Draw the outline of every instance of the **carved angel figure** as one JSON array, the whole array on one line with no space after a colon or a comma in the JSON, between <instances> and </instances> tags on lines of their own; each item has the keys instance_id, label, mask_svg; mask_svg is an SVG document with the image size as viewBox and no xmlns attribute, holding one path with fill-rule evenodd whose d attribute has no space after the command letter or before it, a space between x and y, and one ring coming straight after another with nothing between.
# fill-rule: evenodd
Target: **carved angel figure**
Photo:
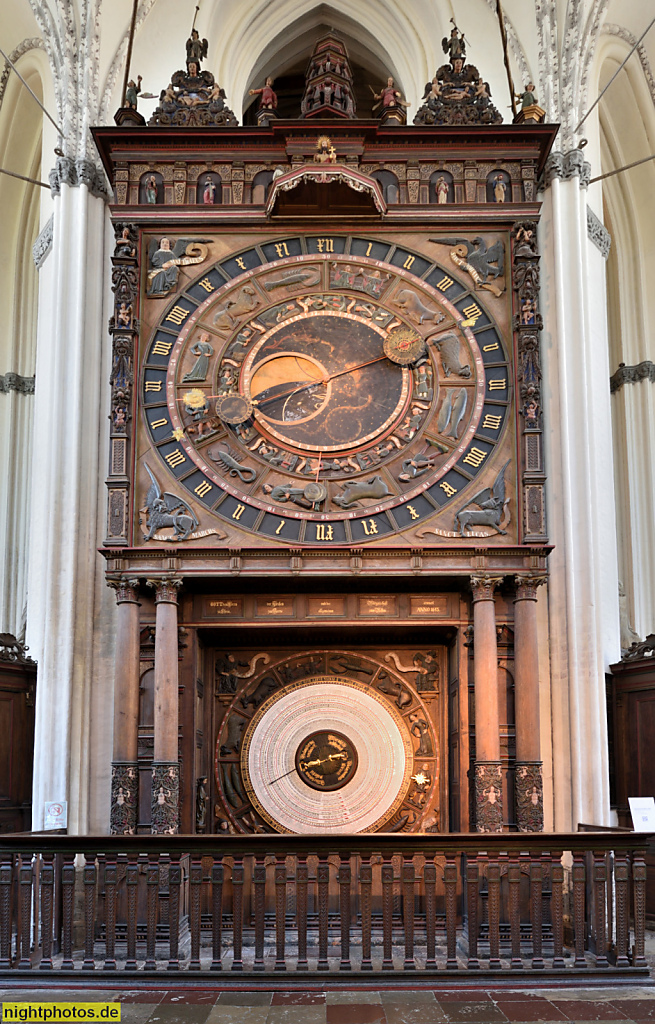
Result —
<instances>
[{"instance_id":1,"label":"carved angel figure","mask_svg":"<svg viewBox=\"0 0 655 1024\"><path fill-rule=\"evenodd\" d=\"M172 248L170 238L164 237L159 240L153 239L150 244L149 249L148 296L160 297L169 293L177 284L179 273L179 267L203 262L207 256L206 239L193 239L185 238L177 239Z\"/></svg>"},{"instance_id":2,"label":"carved angel figure","mask_svg":"<svg viewBox=\"0 0 655 1024\"><path fill-rule=\"evenodd\" d=\"M488 526L499 534L504 535L508 532L500 527L505 505L509 502L509 498L506 499L505 480L505 473L510 460L508 460L498 474L492 486L484 489L467 502L455 515L455 524L459 529L460 536L465 536L464 530L476 526ZM477 509L470 508L477 505Z\"/></svg>"},{"instance_id":3,"label":"carved angel figure","mask_svg":"<svg viewBox=\"0 0 655 1024\"><path fill-rule=\"evenodd\" d=\"M207 56L208 50L208 43L207 39L200 39L198 31L193 29L191 35L186 42L186 47L187 65L192 62L199 64Z\"/></svg>"},{"instance_id":4,"label":"carved angel figure","mask_svg":"<svg viewBox=\"0 0 655 1024\"><path fill-rule=\"evenodd\" d=\"M145 503L145 507L148 517L148 532L144 539L149 542L158 530L170 527L174 528L174 540L184 541L188 539L190 535L198 526L198 521L192 509L184 499L169 492L162 492L158 483L148 465L144 465L152 482L148 490Z\"/></svg>"}]
</instances>

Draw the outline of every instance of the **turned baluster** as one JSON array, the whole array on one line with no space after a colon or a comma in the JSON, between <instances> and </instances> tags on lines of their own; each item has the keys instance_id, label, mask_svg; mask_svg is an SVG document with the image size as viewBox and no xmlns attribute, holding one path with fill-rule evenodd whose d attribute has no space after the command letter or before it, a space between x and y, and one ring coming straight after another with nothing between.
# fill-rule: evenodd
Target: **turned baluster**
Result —
<instances>
[{"instance_id":1,"label":"turned baluster","mask_svg":"<svg viewBox=\"0 0 655 1024\"><path fill-rule=\"evenodd\" d=\"M33 874L32 855L28 853L22 853L20 857L19 882L21 917L21 954L17 969L26 970L32 970L31 955L31 915ZM85 935L85 952L88 948ZM85 924L88 918L85 913ZM91 953L94 948L91 944Z\"/></svg>"},{"instance_id":2,"label":"turned baluster","mask_svg":"<svg viewBox=\"0 0 655 1024\"><path fill-rule=\"evenodd\" d=\"M371 946L372 911L372 857L366 861L362 861L360 868L360 886L362 941L362 957L361 970L365 972L372 971Z\"/></svg>"},{"instance_id":3,"label":"turned baluster","mask_svg":"<svg viewBox=\"0 0 655 1024\"><path fill-rule=\"evenodd\" d=\"M593 855L593 874L595 911L596 951L596 968L609 968L609 962L607 956L607 863L605 851L595 851Z\"/></svg>"},{"instance_id":4,"label":"turned baluster","mask_svg":"<svg viewBox=\"0 0 655 1024\"><path fill-rule=\"evenodd\" d=\"M351 878L350 853L341 853L340 858L340 864L338 872L340 921L341 954L340 971L351 971L350 949L351 894L350 896Z\"/></svg>"},{"instance_id":5,"label":"turned baluster","mask_svg":"<svg viewBox=\"0 0 655 1024\"><path fill-rule=\"evenodd\" d=\"M127 942L125 970L137 970L136 952L137 930L137 905L139 869L138 865L139 855L135 853L129 853L127 859L126 878L127 900Z\"/></svg>"},{"instance_id":6,"label":"turned baluster","mask_svg":"<svg viewBox=\"0 0 655 1024\"><path fill-rule=\"evenodd\" d=\"M436 866L433 858L425 862L423 875L425 890L426 934L426 970L437 970L436 957Z\"/></svg>"},{"instance_id":7,"label":"turned baluster","mask_svg":"<svg viewBox=\"0 0 655 1024\"><path fill-rule=\"evenodd\" d=\"M14 853L5 853L0 855L0 970L11 970L11 940L12 918L12 895L14 868Z\"/></svg>"},{"instance_id":8,"label":"turned baluster","mask_svg":"<svg viewBox=\"0 0 655 1024\"><path fill-rule=\"evenodd\" d=\"M403 883L403 919L405 938L405 955L403 967L404 971L412 971L416 969L414 957L415 900L415 887L416 877L413 857L403 857L402 875Z\"/></svg>"},{"instance_id":9,"label":"turned baluster","mask_svg":"<svg viewBox=\"0 0 655 1024\"><path fill-rule=\"evenodd\" d=\"M95 970L94 950L95 908L96 882L96 865L95 854L87 853L85 857L85 863L83 871L84 901L84 958L82 966L83 970ZM27 917L29 923L29 911Z\"/></svg>"},{"instance_id":10,"label":"turned baluster","mask_svg":"<svg viewBox=\"0 0 655 1024\"><path fill-rule=\"evenodd\" d=\"M317 970L322 971L330 970L327 958L328 942L328 910L329 888L329 863L327 858L321 854L317 868L318 904L319 952Z\"/></svg>"},{"instance_id":11,"label":"turned baluster","mask_svg":"<svg viewBox=\"0 0 655 1024\"><path fill-rule=\"evenodd\" d=\"M242 857L235 856L233 861L232 878L233 922L233 962L231 970L238 973L243 971L242 949L243 933L243 896L244 874L243 861Z\"/></svg>"},{"instance_id":12,"label":"turned baluster","mask_svg":"<svg viewBox=\"0 0 655 1024\"><path fill-rule=\"evenodd\" d=\"M490 958L489 959L489 968L493 970L501 969L500 956L500 865L497 857L489 855L487 865L488 902Z\"/></svg>"},{"instance_id":13,"label":"turned baluster","mask_svg":"<svg viewBox=\"0 0 655 1024\"><path fill-rule=\"evenodd\" d=\"M61 878L62 884L62 956L61 970L73 970L72 948L73 911L75 880L74 854L63 853L62 860Z\"/></svg>"},{"instance_id":14,"label":"turned baluster","mask_svg":"<svg viewBox=\"0 0 655 1024\"><path fill-rule=\"evenodd\" d=\"M201 854L192 854L189 871L189 900L190 938L191 942L190 959L188 970L195 972L201 970L200 955L201 907L201 894L203 875Z\"/></svg>"},{"instance_id":15,"label":"turned baluster","mask_svg":"<svg viewBox=\"0 0 655 1024\"><path fill-rule=\"evenodd\" d=\"M286 922L286 893L287 879L286 856L280 856L277 861L275 867L275 911L276 933L276 951L275 972L286 971L285 944Z\"/></svg>"},{"instance_id":16,"label":"turned baluster","mask_svg":"<svg viewBox=\"0 0 655 1024\"><path fill-rule=\"evenodd\" d=\"M298 937L298 952L297 971L308 971L307 948L307 911L308 889L308 874L307 857L299 854L296 860L296 918Z\"/></svg>"},{"instance_id":17,"label":"turned baluster","mask_svg":"<svg viewBox=\"0 0 655 1024\"><path fill-rule=\"evenodd\" d=\"M511 952L510 968L516 970L524 968L521 956L520 911L520 894L521 866L518 853L510 853L507 863L507 874L509 894L509 909Z\"/></svg>"},{"instance_id":18,"label":"turned baluster","mask_svg":"<svg viewBox=\"0 0 655 1024\"><path fill-rule=\"evenodd\" d=\"M266 870L265 857L257 854L253 868L254 911L255 953L253 971L258 972L264 971L265 903Z\"/></svg>"},{"instance_id":19,"label":"turned baluster","mask_svg":"<svg viewBox=\"0 0 655 1024\"><path fill-rule=\"evenodd\" d=\"M530 896L532 943L532 968L538 970L543 969L545 965L542 954L542 905L543 871L541 859L539 853L534 853L531 858L530 869Z\"/></svg>"},{"instance_id":20,"label":"turned baluster","mask_svg":"<svg viewBox=\"0 0 655 1024\"><path fill-rule=\"evenodd\" d=\"M212 899L212 956L211 971L222 971L221 959L222 955L222 906L223 872L222 856L213 858L211 873Z\"/></svg>"},{"instance_id":21,"label":"turned baluster","mask_svg":"<svg viewBox=\"0 0 655 1024\"><path fill-rule=\"evenodd\" d=\"M552 855L551 874L552 895L551 906L553 937L553 961L552 965L554 969L562 969L566 966L563 954L564 921L563 914L563 892L564 870L561 860L561 850Z\"/></svg>"},{"instance_id":22,"label":"turned baluster","mask_svg":"<svg viewBox=\"0 0 655 1024\"><path fill-rule=\"evenodd\" d=\"M646 967L645 950L646 891L646 864L644 858L643 851L636 851L633 855L633 890L634 912L634 946L633 967Z\"/></svg>"},{"instance_id":23,"label":"turned baluster","mask_svg":"<svg viewBox=\"0 0 655 1024\"><path fill-rule=\"evenodd\" d=\"M118 867L116 854L108 853L105 858L104 871L105 905L105 959L103 969L107 971L115 971L117 967L115 956L116 928L116 902L118 875Z\"/></svg>"},{"instance_id":24,"label":"turned baluster","mask_svg":"<svg viewBox=\"0 0 655 1024\"><path fill-rule=\"evenodd\" d=\"M628 955L629 927L628 901L629 897L629 889L628 885L629 875L628 859L624 851L615 852L614 861L614 874L616 894L616 943L617 947L616 968L628 968L630 963Z\"/></svg>"},{"instance_id":25,"label":"turned baluster","mask_svg":"<svg viewBox=\"0 0 655 1024\"><path fill-rule=\"evenodd\" d=\"M169 961L167 967L168 971L175 972L180 970L179 955L179 926L181 875L180 854L175 853L170 855L168 873L169 903Z\"/></svg>"},{"instance_id":26,"label":"turned baluster","mask_svg":"<svg viewBox=\"0 0 655 1024\"><path fill-rule=\"evenodd\" d=\"M580 969L588 968L584 952L585 932L585 887L586 873L584 852L575 851L573 855L574 860L572 868L574 927L575 952L574 967Z\"/></svg>"},{"instance_id":27,"label":"turned baluster","mask_svg":"<svg viewBox=\"0 0 655 1024\"><path fill-rule=\"evenodd\" d=\"M468 954L467 969L472 970L479 970L478 947L479 919L478 911L479 891L479 867L476 853L467 854L466 876L467 898L468 940Z\"/></svg>"},{"instance_id":28,"label":"turned baluster","mask_svg":"<svg viewBox=\"0 0 655 1024\"><path fill-rule=\"evenodd\" d=\"M156 952L156 931L160 878L160 872L159 855L151 852L148 856L146 875L146 957L143 971L155 971L157 968L155 956Z\"/></svg>"},{"instance_id":29,"label":"turned baluster","mask_svg":"<svg viewBox=\"0 0 655 1024\"><path fill-rule=\"evenodd\" d=\"M42 971L53 971L52 951L53 929L54 864L54 854L46 853L42 855L40 881L42 958L38 969ZM0 903L2 898L2 865L0 861Z\"/></svg>"},{"instance_id":30,"label":"turned baluster","mask_svg":"<svg viewBox=\"0 0 655 1024\"><path fill-rule=\"evenodd\" d=\"M382 892L383 932L383 955L382 970L393 970L392 943L393 899L393 892L394 872L393 863L390 858L385 857L381 870Z\"/></svg>"}]
</instances>

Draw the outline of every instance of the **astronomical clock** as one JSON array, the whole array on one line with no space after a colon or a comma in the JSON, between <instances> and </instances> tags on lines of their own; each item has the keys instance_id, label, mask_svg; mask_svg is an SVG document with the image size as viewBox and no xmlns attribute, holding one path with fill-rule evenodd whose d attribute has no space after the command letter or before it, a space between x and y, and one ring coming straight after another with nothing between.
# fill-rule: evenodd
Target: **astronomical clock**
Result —
<instances>
[{"instance_id":1,"label":"astronomical clock","mask_svg":"<svg viewBox=\"0 0 655 1024\"><path fill-rule=\"evenodd\" d=\"M179 127L190 107L162 114L146 129L96 129L95 137L114 186L114 230L110 462L106 556L108 582L140 608L139 828L170 814L166 827L185 831L321 833L466 830L474 824L476 803L497 814L503 797L511 825L514 762L512 582L518 574L544 572L547 557L540 393L537 224L539 212L536 184L554 135L549 125L438 124L436 96L410 130L397 108L378 122L347 117L312 121L313 99L299 121L279 120L265 107L257 126L238 128L230 120ZM500 758L475 751L472 579L496 595ZM165 678L179 679L179 790L160 738L170 725L155 718L162 602L178 614L178 663ZM477 759L498 764L498 773L469 785ZM151 820L148 795L160 761L169 763L153 791Z\"/></svg>"},{"instance_id":2,"label":"astronomical clock","mask_svg":"<svg viewBox=\"0 0 655 1024\"><path fill-rule=\"evenodd\" d=\"M184 497L189 509L178 517L179 540L241 531L252 543L339 546L383 541L413 543L428 530L431 537L517 536L515 478L507 457L515 445L515 412L506 293L476 292L473 280L461 280L447 264L448 254L466 248L457 238L422 241L420 248L385 235L278 235L213 258L224 248L223 240L194 243L206 253L202 274L182 281L168 302L158 301L143 356L140 385L143 442L151 451L141 459L143 490L149 478ZM506 240L478 240L478 252L495 248L494 278L503 280ZM149 519L135 520L135 543L158 536L156 512ZM483 481L487 497L474 504Z\"/></svg>"}]
</instances>

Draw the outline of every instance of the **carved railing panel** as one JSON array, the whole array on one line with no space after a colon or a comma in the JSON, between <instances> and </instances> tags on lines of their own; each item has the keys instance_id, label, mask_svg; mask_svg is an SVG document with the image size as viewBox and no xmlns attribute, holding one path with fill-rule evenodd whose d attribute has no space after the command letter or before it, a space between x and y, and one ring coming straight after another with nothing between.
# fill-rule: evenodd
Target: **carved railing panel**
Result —
<instances>
[{"instance_id":1,"label":"carved railing panel","mask_svg":"<svg viewBox=\"0 0 655 1024\"><path fill-rule=\"evenodd\" d=\"M167 971L271 973L295 970L339 979L343 972L369 972L390 978L410 972L415 976L448 973L533 971L572 974L602 969L602 977L648 974L644 957L646 836L605 832L530 836L509 834L402 835L383 833L342 836L314 835L85 837L21 835L3 837L0 846L2 909L0 916L0 974L46 971L66 977L91 970L137 977L165 967ZM78 856L84 856L83 870L74 870Z\"/></svg>"}]
</instances>

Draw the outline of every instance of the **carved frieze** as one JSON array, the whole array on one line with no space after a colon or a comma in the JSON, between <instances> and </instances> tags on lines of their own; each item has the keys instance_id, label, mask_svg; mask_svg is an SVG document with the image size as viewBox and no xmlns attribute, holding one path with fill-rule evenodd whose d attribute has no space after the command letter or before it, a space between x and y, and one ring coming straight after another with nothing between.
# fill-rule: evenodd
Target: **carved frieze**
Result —
<instances>
[{"instance_id":1,"label":"carved frieze","mask_svg":"<svg viewBox=\"0 0 655 1024\"><path fill-rule=\"evenodd\" d=\"M542 832L544 824L542 762L517 762L515 772L516 822L519 832Z\"/></svg>"},{"instance_id":2,"label":"carved frieze","mask_svg":"<svg viewBox=\"0 0 655 1024\"><path fill-rule=\"evenodd\" d=\"M571 180L575 177L579 178L580 188L587 188L591 175L591 164L586 160L582 149L577 148L564 153L557 151L551 152L547 160L540 185L541 190L547 189L555 178L565 181Z\"/></svg>"},{"instance_id":3,"label":"carved frieze","mask_svg":"<svg viewBox=\"0 0 655 1024\"><path fill-rule=\"evenodd\" d=\"M518 364L517 370L523 438L523 494L524 528L528 540L546 540L545 507L543 499L543 486L545 479L543 472L541 387L542 375L540 359L540 333L543 323L539 308L540 271L536 221L518 221L512 230L513 250L513 275L514 309L513 324L517 339Z\"/></svg>"},{"instance_id":4,"label":"carved frieze","mask_svg":"<svg viewBox=\"0 0 655 1024\"><path fill-rule=\"evenodd\" d=\"M178 833L179 829L180 766L178 762L154 762L152 768L152 804L151 825L152 833L162 835L173 835Z\"/></svg>"},{"instance_id":5,"label":"carved frieze","mask_svg":"<svg viewBox=\"0 0 655 1024\"><path fill-rule=\"evenodd\" d=\"M29 377L10 372L0 376L0 394L7 393L14 391L18 393L32 395L35 391L35 376Z\"/></svg>"},{"instance_id":6,"label":"carved frieze","mask_svg":"<svg viewBox=\"0 0 655 1024\"><path fill-rule=\"evenodd\" d=\"M624 363L619 363L619 367L610 378L610 393L615 393L628 383L634 384L642 380L647 380L655 384L655 363L650 360L646 360L632 366L628 366Z\"/></svg>"},{"instance_id":7,"label":"carved frieze","mask_svg":"<svg viewBox=\"0 0 655 1024\"><path fill-rule=\"evenodd\" d=\"M110 835L135 835L138 819L138 765L131 763L112 763L111 790Z\"/></svg>"},{"instance_id":8,"label":"carved frieze","mask_svg":"<svg viewBox=\"0 0 655 1024\"><path fill-rule=\"evenodd\" d=\"M111 479L108 503L107 544L127 544L129 488L128 470L133 412L134 361L139 325L136 312L138 308L138 280L137 231L134 225L118 221L114 225L115 247L112 259L112 290L114 294L114 310L109 322L109 331L112 337L112 363L109 383L111 388L109 473Z\"/></svg>"},{"instance_id":9,"label":"carved frieze","mask_svg":"<svg viewBox=\"0 0 655 1024\"><path fill-rule=\"evenodd\" d=\"M482 833L503 832L502 788L502 771L500 762L477 762L474 767L475 789L476 831Z\"/></svg>"},{"instance_id":10,"label":"carved frieze","mask_svg":"<svg viewBox=\"0 0 655 1024\"><path fill-rule=\"evenodd\" d=\"M34 264L37 270L41 268L51 250L53 242L53 231L54 215L51 216L42 229L33 245L32 252Z\"/></svg>"},{"instance_id":11,"label":"carved frieze","mask_svg":"<svg viewBox=\"0 0 655 1024\"><path fill-rule=\"evenodd\" d=\"M10 633L0 633L0 662L2 662L33 667L37 663L27 654L29 647Z\"/></svg>"}]
</instances>

